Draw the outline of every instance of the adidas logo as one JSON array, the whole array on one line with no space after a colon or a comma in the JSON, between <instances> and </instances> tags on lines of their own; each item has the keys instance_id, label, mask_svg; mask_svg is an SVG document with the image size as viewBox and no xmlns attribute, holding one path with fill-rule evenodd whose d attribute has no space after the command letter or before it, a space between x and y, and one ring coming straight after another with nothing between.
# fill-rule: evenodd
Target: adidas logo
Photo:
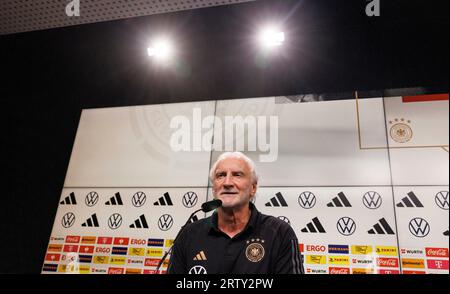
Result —
<instances>
[{"instance_id":1,"label":"adidas logo","mask_svg":"<svg viewBox=\"0 0 450 294\"><path fill-rule=\"evenodd\" d=\"M114 196L110 198L111 199L104 204L106 205L123 205L123 203L119 192L116 192Z\"/></svg>"},{"instance_id":2,"label":"adidas logo","mask_svg":"<svg viewBox=\"0 0 450 294\"><path fill-rule=\"evenodd\" d=\"M75 205L77 204L74 192L71 192L69 196L65 197L65 199L58 204L65 205Z\"/></svg>"},{"instance_id":3,"label":"adidas logo","mask_svg":"<svg viewBox=\"0 0 450 294\"><path fill-rule=\"evenodd\" d=\"M352 207L352 206L347 198L343 192L339 192L341 193L338 193L338 197L333 198L332 201L327 204L327 207Z\"/></svg>"},{"instance_id":4,"label":"adidas logo","mask_svg":"<svg viewBox=\"0 0 450 294\"><path fill-rule=\"evenodd\" d=\"M157 200L159 201L154 202L154 205L157 206L173 206L173 204L170 196L168 192L164 193L164 196L161 197Z\"/></svg>"},{"instance_id":5,"label":"adidas logo","mask_svg":"<svg viewBox=\"0 0 450 294\"><path fill-rule=\"evenodd\" d=\"M86 220L87 221L80 226L84 227L99 227L98 219L97 218L96 214L93 214L91 217Z\"/></svg>"},{"instance_id":6,"label":"adidas logo","mask_svg":"<svg viewBox=\"0 0 450 294\"><path fill-rule=\"evenodd\" d=\"M322 225L317 217L316 217L312 219L312 222L308 223L305 228L301 229L301 232L306 233L326 233L326 232Z\"/></svg>"},{"instance_id":7,"label":"adidas logo","mask_svg":"<svg viewBox=\"0 0 450 294\"><path fill-rule=\"evenodd\" d=\"M188 224L193 223L197 221L198 221L198 217L195 215L189 220Z\"/></svg>"},{"instance_id":8,"label":"adidas logo","mask_svg":"<svg viewBox=\"0 0 450 294\"><path fill-rule=\"evenodd\" d=\"M277 194L276 192L276 197L271 198L270 201L265 204L265 206L272 207L288 207L288 205L284 198L280 192L278 192Z\"/></svg>"},{"instance_id":9,"label":"adidas logo","mask_svg":"<svg viewBox=\"0 0 450 294\"><path fill-rule=\"evenodd\" d=\"M424 207L423 205L414 193L412 191L407 194L410 197L404 197L400 202L395 205L398 207Z\"/></svg>"},{"instance_id":10,"label":"adidas logo","mask_svg":"<svg viewBox=\"0 0 450 294\"><path fill-rule=\"evenodd\" d=\"M207 260L206 256L204 252L205 251L200 251L193 259L193 260L202 261Z\"/></svg>"},{"instance_id":11,"label":"adidas logo","mask_svg":"<svg viewBox=\"0 0 450 294\"><path fill-rule=\"evenodd\" d=\"M395 235L395 234L391 227L384 218L383 218L379 220L379 223L375 224L372 229L371 229L367 232L370 234L384 234Z\"/></svg>"},{"instance_id":12,"label":"adidas logo","mask_svg":"<svg viewBox=\"0 0 450 294\"><path fill-rule=\"evenodd\" d=\"M143 213L139 218L134 221L135 222L128 227L132 228L143 228L147 229L149 228L145 217Z\"/></svg>"}]
</instances>

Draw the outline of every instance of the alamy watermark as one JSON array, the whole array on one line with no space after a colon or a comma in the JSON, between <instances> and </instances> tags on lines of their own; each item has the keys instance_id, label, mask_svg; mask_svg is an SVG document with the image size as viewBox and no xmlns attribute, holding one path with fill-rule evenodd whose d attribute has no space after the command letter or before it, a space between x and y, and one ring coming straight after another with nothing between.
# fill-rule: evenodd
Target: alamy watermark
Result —
<instances>
[{"instance_id":1,"label":"alamy watermark","mask_svg":"<svg viewBox=\"0 0 450 294\"><path fill-rule=\"evenodd\" d=\"M381 14L380 0L368 0L369 2L366 7L366 15L370 17L377 16L378 18Z\"/></svg>"},{"instance_id":2,"label":"alamy watermark","mask_svg":"<svg viewBox=\"0 0 450 294\"><path fill-rule=\"evenodd\" d=\"M277 160L278 156L278 116L225 116L222 118L214 116L209 116L202 118L202 113L201 108L194 108L192 118L180 115L172 118L170 122L170 128L175 130L172 134L170 140L171 149L176 152L187 151L236 151L258 151L265 154L259 154L259 162L273 162Z\"/></svg>"},{"instance_id":3,"label":"alamy watermark","mask_svg":"<svg viewBox=\"0 0 450 294\"><path fill-rule=\"evenodd\" d=\"M67 16L71 17L76 16L80 16L80 0L72 0L74 1L70 1L66 6L66 7L65 11Z\"/></svg>"}]
</instances>

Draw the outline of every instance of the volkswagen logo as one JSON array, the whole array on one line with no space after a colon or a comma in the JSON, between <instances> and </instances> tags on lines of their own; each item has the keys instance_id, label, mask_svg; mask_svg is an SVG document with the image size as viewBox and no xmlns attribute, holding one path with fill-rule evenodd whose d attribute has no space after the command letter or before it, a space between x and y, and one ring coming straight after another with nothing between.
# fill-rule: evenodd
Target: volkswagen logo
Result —
<instances>
[{"instance_id":1,"label":"volkswagen logo","mask_svg":"<svg viewBox=\"0 0 450 294\"><path fill-rule=\"evenodd\" d=\"M187 208L191 208L195 206L198 200L198 197L196 193L191 191L192 192L188 192L183 196L182 201L183 205Z\"/></svg>"},{"instance_id":2,"label":"volkswagen logo","mask_svg":"<svg viewBox=\"0 0 450 294\"><path fill-rule=\"evenodd\" d=\"M435 196L435 201L439 208L446 210L449 210L449 198L448 200L449 192L447 191L440 191L442 192L438 192Z\"/></svg>"},{"instance_id":3,"label":"volkswagen logo","mask_svg":"<svg viewBox=\"0 0 450 294\"><path fill-rule=\"evenodd\" d=\"M207 274L207 273L206 269L203 266L197 265L193 267L189 270L189 272L187 273L192 274L197 274L195 275L203 274Z\"/></svg>"},{"instance_id":4,"label":"volkswagen logo","mask_svg":"<svg viewBox=\"0 0 450 294\"><path fill-rule=\"evenodd\" d=\"M380 207L382 203L382 198L380 194L374 191L368 191L370 192L366 192L363 196L363 203L367 208L372 209L376 209Z\"/></svg>"},{"instance_id":5,"label":"volkswagen logo","mask_svg":"<svg viewBox=\"0 0 450 294\"><path fill-rule=\"evenodd\" d=\"M146 194L143 192L139 191L134 194L132 198L132 202L133 206L138 207L140 207L144 205L146 201Z\"/></svg>"},{"instance_id":6,"label":"volkswagen logo","mask_svg":"<svg viewBox=\"0 0 450 294\"><path fill-rule=\"evenodd\" d=\"M73 213L69 212L63 216L61 223L64 228L69 228L74 224L75 220L75 215Z\"/></svg>"},{"instance_id":7,"label":"volkswagen logo","mask_svg":"<svg viewBox=\"0 0 450 294\"><path fill-rule=\"evenodd\" d=\"M354 220L349 217L343 217L339 219L337 223L337 228L339 232L340 233L345 236L349 236L351 235L355 232L356 228L356 224Z\"/></svg>"},{"instance_id":8,"label":"volkswagen logo","mask_svg":"<svg viewBox=\"0 0 450 294\"><path fill-rule=\"evenodd\" d=\"M277 217L281 220L282 220L290 225L290 221L287 217L283 216L282 216Z\"/></svg>"},{"instance_id":9,"label":"volkswagen logo","mask_svg":"<svg viewBox=\"0 0 450 294\"><path fill-rule=\"evenodd\" d=\"M417 217L416 217L409 222L409 229L412 234L417 237L422 238L428 235L430 231L430 226L428 222L424 219Z\"/></svg>"},{"instance_id":10,"label":"volkswagen logo","mask_svg":"<svg viewBox=\"0 0 450 294\"><path fill-rule=\"evenodd\" d=\"M310 209L315 206L316 202L316 198L314 194L312 192L306 191L304 192L303 192L299 195L298 200L300 206L305 209Z\"/></svg>"},{"instance_id":11,"label":"volkswagen logo","mask_svg":"<svg viewBox=\"0 0 450 294\"><path fill-rule=\"evenodd\" d=\"M111 215L108 220L108 225L112 230L116 229L120 227L122 223L122 219L123 220L121 215L117 213L115 213Z\"/></svg>"},{"instance_id":12,"label":"volkswagen logo","mask_svg":"<svg viewBox=\"0 0 450 294\"><path fill-rule=\"evenodd\" d=\"M158 221L158 226L160 230L165 231L169 230L172 227L173 223L173 219L170 215L166 214L165 214L161 216Z\"/></svg>"},{"instance_id":13,"label":"volkswagen logo","mask_svg":"<svg viewBox=\"0 0 450 294\"><path fill-rule=\"evenodd\" d=\"M85 198L85 204L90 207L91 207L97 204L98 200L99 200L99 196L97 192L93 191L87 194Z\"/></svg>"}]
</instances>

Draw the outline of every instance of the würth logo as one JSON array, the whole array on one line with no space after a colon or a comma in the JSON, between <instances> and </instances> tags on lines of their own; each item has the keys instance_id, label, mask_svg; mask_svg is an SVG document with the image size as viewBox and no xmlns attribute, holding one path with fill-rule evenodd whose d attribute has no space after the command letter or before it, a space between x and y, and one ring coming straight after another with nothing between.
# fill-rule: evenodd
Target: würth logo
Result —
<instances>
[{"instance_id":1,"label":"w\u00fcrth logo","mask_svg":"<svg viewBox=\"0 0 450 294\"><path fill-rule=\"evenodd\" d=\"M409 224L409 229L412 234L417 237L422 238L428 235L430 231L430 226L426 220L418 217L413 219L412 219Z\"/></svg>"},{"instance_id":2,"label":"w\u00fcrth logo","mask_svg":"<svg viewBox=\"0 0 450 294\"><path fill-rule=\"evenodd\" d=\"M301 229L301 232L306 233L327 233L321 223L317 217L316 217L312 219L312 222L308 223L305 228Z\"/></svg>"},{"instance_id":3,"label":"w\u00fcrth logo","mask_svg":"<svg viewBox=\"0 0 450 294\"><path fill-rule=\"evenodd\" d=\"M189 192L185 193L182 199L182 201L183 205L187 208L191 208L195 206L198 200L198 197L196 193L191 191L192 192Z\"/></svg>"},{"instance_id":4,"label":"w\u00fcrth logo","mask_svg":"<svg viewBox=\"0 0 450 294\"><path fill-rule=\"evenodd\" d=\"M132 202L133 206L138 207L142 207L145 203L147 198L145 193L140 191L134 194L132 198Z\"/></svg>"},{"instance_id":5,"label":"w\u00fcrth logo","mask_svg":"<svg viewBox=\"0 0 450 294\"><path fill-rule=\"evenodd\" d=\"M92 214L94 215L90 215L92 216L86 220L81 226L84 227L99 227L99 224L96 214Z\"/></svg>"},{"instance_id":6,"label":"w\u00fcrth logo","mask_svg":"<svg viewBox=\"0 0 450 294\"><path fill-rule=\"evenodd\" d=\"M447 210L449 210L449 192L447 191L441 191L436 194L435 199L436 204L442 209Z\"/></svg>"},{"instance_id":7,"label":"w\u00fcrth logo","mask_svg":"<svg viewBox=\"0 0 450 294\"><path fill-rule=\"evenodd\" d=\"M355 232L356 228L356 224L354 220L349 217L343 217L339 219L337 223L337 228L339 232L340 233L345 236L347 236L351 235Z\"/></svg>"},{"instance_id":8,"label":"w\u00fcrth logo","mask_svg":"<svg viewBox=\"0 0 450 294\"><path fill-rule=\"evenodd\" d=\"M391 227L384 218L383 218L379 220L379 223L375 224L372 229L371 229L367 232L370 234L388 234L393 235L395 234Z\"/></svg>"},{"instance_id":9,"label":"w\u00fcrth logo","mask_svg":"<svg viewBox=\"0 0 450 294\"><path fill-rule=\"evenodd\" d=\"M160 230L165 231L169 230L172 227L173 223L173 219L170 215L166 214L165 214L161 216L158 221L158 226Z\"/></svg>"},{"instance_id":10,"label":"w\u00fcrth logo","mask_svg":"<svg viewBox=\"0 0 450 294\"><path fill-rule=\"evenodd\" d=\"M122 223L122 219L123 220L121 215L117 213L115 213L111 215L108 220L108 226L112 229L116 229L120 227Z\"/></svg>"},{"instance_id":11,"label":"w\u00fcrth logo","mask_svg":"<svg viewBox=\"0 0 450 294\"><path fill-rule=\"evenodd\" d=\"M280 192L278 192L277 194L276 192L276 197L271 198L270 201L265 204L265 206L270 207L288 207L288 205L284 198Z\"/></svg>"},{"instance_id":12,"label":"w\u00fcrth logo","mask_svg":"<svg viewBox=\"0 0 450 294\"><path fill-rule=\"evenodd\" d=\"M77 204L74 192L71 192L69 196L65 197L66 198L59 203L62 205L75 205Z\"/></svg>"},{"instance_id":13,"label":"w\u00fcrth logo","mask_svg":"<svg viewBox=\"0 0 450 294\"><path fill-rule=\"evenodd\" d=\"M85 204L90 207L91 207L97 204L98 200L99 200L99 196L97 192L93 191L89 193L88 193L85 198Z\"/></svg>"},{"instance_id":14,"label":"w\u00fcrth logo","mask_svg":"<svg viewBox=\"0 0 450 294\"><path fill-rule=\"evenodd\" d=\"M106 205L123 205L123 204L120 193L118 191L114 196L110 198L111 199L104 204Z\"/></svg>"},{"instance_id":15,"label":"w\u00fcrth logo","mask_svg":"<svg viewBox=\"0 0 450 294\"><path fill-rule=\"evenodd\" d=\"M130 225L130 228L143 228L148 229L149 227L148 225L145 217L143 213L139 218L135 220L133 224Z\"/></svg>"},{"instance_id":16,"label":"w\u00fcrth logo","mask_svg":"<svg viewBox=\"0 0 450 294\"><path fill-rule=\"evenodd\" d=\"M75 215L73 213L69 212L63 216L61 223L64 228L68 228L70 227L74 224L75 220Z\"/></svg>"},{"instance_id":17,"label":"w\u00fcrth logo","mask_svg":"<svg viewBox=\"0 0 450 294\"><path fill-rule=\"evenodd\" d=\"M341 193L338 193L338 197L333 198L331 202L327 204L327 207L352 207L352 206L343 192L339 192Z\"/></svg>"},{"instance_id":18,"label":"w\u00fcrth logo","mask_svg":"<svg viewBox=\"0 0 450 294\"><path fill-rule=\"evenodd\" d=\"M298 200L300 206L305 209L310 209L315 206L316 202L316 197L312 192L306 191L304 192L303 192L299 195Z\"/></svg>"},{"instance_id":19,"label":"w\u00fcrth logo","mask_svg":"<svg viewBox=\"0 0 450 294\"><path fill-rule=\"evenodd\" d=\"M414 193L412 191L407 194L408 196L409 197L404 197L400 202L395 205L398 207L406 207L410 208L414 207L421 208L425 207L423 205Z\"/></svg>"},{"instance_id":20,"label":"w\u00fcrth logo","mask_svg":"<svg viewBox=\"0 0 450 294\"><path fill-rule=\"evenodd\" d=\"M170 196L168 192L165 192L163 196L158 199L158 201L154 202L154 205L157 206L173 206L173 204Z\"/></svg>"},{"instance_id":21,"label":"w\u00fcrth logo","mask_svg":"<svg viewBox=\"0 0 450 294\"><path fill-rule=\"evenodd\" d=\"M374 191L368 191L370 192L366 192L363 196L363 203L367 208L372 209L376 209L380 207L382 203L382 198L379 193L378 193Z\"/></svg>"}]
</instances>

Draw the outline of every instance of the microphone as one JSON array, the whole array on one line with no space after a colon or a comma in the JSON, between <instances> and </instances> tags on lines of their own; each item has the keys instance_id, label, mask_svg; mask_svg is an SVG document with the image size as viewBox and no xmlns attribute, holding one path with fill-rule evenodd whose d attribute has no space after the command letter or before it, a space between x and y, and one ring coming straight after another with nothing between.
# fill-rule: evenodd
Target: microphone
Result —
<instances>
[{"instance_id":1,"label":"microphone","mask_svg":"<svg viewBox=\"0 0 450 294\"><path fill-rule=\"evenodd\" d=\"M211 211L217 208L222 206L222 201L219 199L215 199L210 201L209 201L202 204L201 206L201 210L206 213Z\"/></svg>"},{"instance_id":2,"label":"microphone","mask_svg":"<svg viewBox=\"0 0 450 294\"><path fill-rule=\"evenodd\" d=\"M202 211L206 213L211 211L217 208L222 206L222 201L218 199L213 199L215 200L208 201L204 203L201 205L201 209L199 209L193 212L188 219L185 225L180 229L175 238L170 249L167 251L165 253L158 264L156 269L156 273L158 273L161 266L167 256L172 250L178 237L181 232L186 226L197 212Z\"/></svg>"}]
</instances>

